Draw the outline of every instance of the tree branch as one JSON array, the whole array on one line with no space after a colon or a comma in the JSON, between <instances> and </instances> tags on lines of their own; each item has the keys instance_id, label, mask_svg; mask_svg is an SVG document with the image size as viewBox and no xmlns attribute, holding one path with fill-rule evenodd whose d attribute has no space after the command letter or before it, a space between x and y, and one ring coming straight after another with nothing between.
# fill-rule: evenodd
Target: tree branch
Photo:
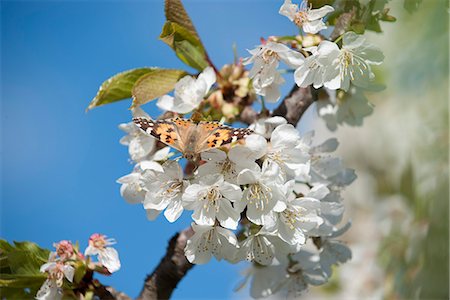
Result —
<instances>
[{"instance_id":1,"label":"tree branch","mask_svg":"<svg viewBox=\"0 0 450 300\"><path fill-rule=\"evenodd\" d=\"M155 269L152 274L148 275L146 279L142 290L137 299L140 300L169 299L173 291L181 280L194 265L187 260L184 254L184 249L188 240L194 233L191 227L190 227L173 236L169 242L165 256L161 260L159 264Z\"/></svg>"},{"instance_id":2,"label":"tree branch","mask_svg":"<svg viewBox=\"0 0 450 300\"><path fill-rule=\"evenodd\" d=\"M318 96L317 91L311 87L301 88L295 85L287 96L283 100L281 104L273 111L273 116L281 116L285 118L292 125L296 126L300 119L307 109L313 102L317 100Z\"/></svg>"}]
</instances>

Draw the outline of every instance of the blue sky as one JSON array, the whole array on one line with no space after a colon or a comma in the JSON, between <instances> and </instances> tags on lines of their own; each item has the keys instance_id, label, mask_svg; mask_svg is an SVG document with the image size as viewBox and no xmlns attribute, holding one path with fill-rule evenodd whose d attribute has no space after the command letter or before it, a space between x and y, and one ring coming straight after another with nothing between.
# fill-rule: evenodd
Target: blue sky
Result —
<instances>
[{"instance_id":1,"label":"blue sky","mask_svg":"<svg viewBox=\"0 0 450 300\"><path fill-rule=\"evenodd\" d=\"M84 248L90 233L99 232L115 238L122 263L122 269L111 277L98 279L134 297L139 293L145 276L157 265L171 236L191 223L188 213L172 225L162 218L154 222L147 221L142 207L129 205L120 196L116 179L131 171L127 149L118 142L123 133L117 128L118 124L130 121L129 100L84 112L101 82L115 73L136 67L157 66L172 68L186 68L166 45L157 39L164 22L163 1L48 1L1 1L1 198L1 237L10 241L30 240L50 249L53 242L63 239L79 240ZM245 49L258 44L260 36L294 34L297 30L287 19L277 13L281 1L205 1L186 1L185 5L213 61L219 66L233 60L232 45L236 41L241 57L246 55ZM173 299L230 298L234 296L233 288L240 279L240 272L246 264L236 266L213 261L207 265L195 267L181 283L173 295ZM154 116L159 114L153 102L144 108Z\"/></svg>"}]
</instances>

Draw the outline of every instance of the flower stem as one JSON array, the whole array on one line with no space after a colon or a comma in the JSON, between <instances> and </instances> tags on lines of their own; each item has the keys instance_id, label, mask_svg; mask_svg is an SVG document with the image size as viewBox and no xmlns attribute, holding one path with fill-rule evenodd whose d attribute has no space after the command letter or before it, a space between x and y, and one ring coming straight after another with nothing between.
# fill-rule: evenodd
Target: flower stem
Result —
<instances>
[{"instance_id":1,"label":"flower stem","mask_svg":"<svg viewBox=\"0 0 450 300\"><path fill-rule=\"evenodd\" d=\"M334 42L334 43L338 43L343 37L344 34L341 35L337 38L336 39Z\"/></svg>"}]
</instances>

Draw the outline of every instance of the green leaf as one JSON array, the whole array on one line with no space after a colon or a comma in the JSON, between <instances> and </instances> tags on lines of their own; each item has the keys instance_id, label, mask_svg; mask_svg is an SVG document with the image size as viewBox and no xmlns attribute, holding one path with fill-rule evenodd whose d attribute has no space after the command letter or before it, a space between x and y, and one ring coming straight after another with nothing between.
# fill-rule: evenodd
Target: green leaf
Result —
<instances>
[{"instance_id":1,"label":"green leaf","mask_svg":"<svg viewBox=\"0 0 450 300\"><path fill-rule=\"evenodd\" d=\"M137 80L142 76L154 70L156 68L138 68L122 72L117 74L105 81L100 87L97 94L88 106L87 111L95 107L107 104L121 100L131 98L132 94L131 92L134 85Z\"/></svg>"},{"instance_id":2,"label":"green leaf","mask_svg":"<svg viewBox=\"0 0 450 300\"><path fill-rule=\"evenodd\" d=\"M0 283L0 287L5 288L3 287L18 288L26 288L35 287L39 288L45 280L47 277L45 274L41 273L40 274L32 275L10 274L1 274Z\"/></svg>"},{"instance_id":3,"label":"green leaf","mask_svg":"<svg viewBox=\"0 0 450 300\"><path fill-rule=\"evenodd\" d=\"M9 299L20 299L33 297L46 278L47 276L40 272L40 268L48 259L50 251L39 247L37 244L30 242L14 242L14 246L4 240L0 240L0 285L2 297Z\"/></svg>"},{"instance_id":4,"label":"green leaf","mask_svg":"<svg viewBox=\"0 0 450 300\"><path fill-rule=\"evenodd\" d=\"M75 266L74 278L74 282L77 283L81 282L86 273L87 269L86 265L82 262L80 261L79 260Z\"/></svg>"},{"instance_id":5,"label":"green leaf","mask_svg":"<svg viewBox=\"0 0 450 300\"><path fill-rule=\"evenodd\" d=\"M180 0L165 0L165 12L166 20L171 22L176 23L183 27L191 33L196 39L200 41L200 38L193 24Z\"/></svg>"},{"instance_id":6,"label":"green leaf","mask_svg":"<svg viewBox=\"0 0 450 300\"><path fill-rule=\"evenodd\" d=\"M209 64L206 52L200 40L187 29L180 24L169 21L167 21L164 26L161 34L159 38L163 41L173 49L178 57L186 64L200 71L207 67Z\"/></svg>"},{"instance_id":7,"label":"green leaf","mask_svg":"<svg viewBox=\"0 0 450 300\"><path fill-rule=\"evenodd\" d=\"M150 72L140 77L133 87L132 91L133 99L132 107L139 106L146 103L167 93L174 89L175 84L177 83L179 79L187 74L184 70L164 69L155 69Z\"/></svg>"}]
</instances>

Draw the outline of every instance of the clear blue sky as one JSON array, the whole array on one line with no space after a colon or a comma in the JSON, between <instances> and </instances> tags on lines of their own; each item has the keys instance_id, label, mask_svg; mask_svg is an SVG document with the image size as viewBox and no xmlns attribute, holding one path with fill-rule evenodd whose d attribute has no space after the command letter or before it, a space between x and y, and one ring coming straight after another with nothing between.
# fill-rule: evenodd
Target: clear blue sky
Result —
<instances>
[{"instance_id":1,"label":"clear blue sky","mask_svg":"<svg viewBox=\"0 0 450 300\"><path fill-rule=\"evenodd\" d=\"M174 68L185 68L168 47L157 39L164 22L163 1L130 2L120 1L48 1L1 1L1 8L1 194L1 237L11 241L31 240L44 247L51 248L53 242L63 239L79 240L84 248L90 233L99 232L116 238L123 268L111 277L99 277L103 283L110 284L134 297L139 293L145 276L159 261L164 252L169 238L190 223L189 213L172 225L162 218L154 222L147 221L142 207L129 205L120 196L116 179L131 171L127 149L118 142L123 133L116 126L130 120L127 101L102 107L85 114L85 109L102 81L115 73L136 67L155 66ZM236 41L240 55L246 55L245 48L251 48L258 43L261 36L295 33L296 29L287 19L277 13L282 1L186 1L185 5L213 61L219 66L233 60L232 45ZM207 265L195 267L181 283L173 295L173 299L230 298L234 296L232 289L239 280L243 265L236 266L213 261ZM159 113L152 102L144 108L154 116Z\"/></svg>"}]
</instances>

